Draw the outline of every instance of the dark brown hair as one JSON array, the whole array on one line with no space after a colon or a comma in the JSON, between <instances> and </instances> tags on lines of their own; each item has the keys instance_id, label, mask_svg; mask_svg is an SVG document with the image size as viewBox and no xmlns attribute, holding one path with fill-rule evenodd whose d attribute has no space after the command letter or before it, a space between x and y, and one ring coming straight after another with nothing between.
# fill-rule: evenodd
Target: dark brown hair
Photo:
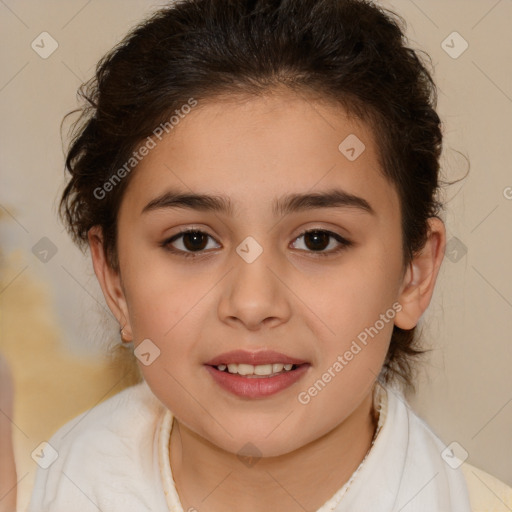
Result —
<instances>
[{"instance_id":1,"label":"dark brown hair","mask_svg":"<svg viewBox=\"0 0 512 512\"><path fill-rule=\"evenodd\" d=\"M137 27L98 63L95 77L80 89L85 101L66 160L66 168L72 176L61 197L60 213L74 241L83 249L87 249L87 233L92 226L99 225L103 229L105 253L113 269L119 270L116 248L117 213L125 190L133 173L129 173L101 198L94 192L119 172L142 141L192 98L199 102L266 94L279 85L298 93L335 102L368 124L377 141L381 166L384 174L397 189L401 203L404 272L413 257L425 244L428 233L428 217L438 216L442 206L436 198L442 141L441 122L435 110L437 99L435 83L417 51L408 47L405 35L405 21L395 13L366 0L180 0L157 12ZM415 329L403 330L394 325L389 351L381 375L386 382L396 377L412 387L412 358L420 353Z\"/></svg>"}]
</instances>

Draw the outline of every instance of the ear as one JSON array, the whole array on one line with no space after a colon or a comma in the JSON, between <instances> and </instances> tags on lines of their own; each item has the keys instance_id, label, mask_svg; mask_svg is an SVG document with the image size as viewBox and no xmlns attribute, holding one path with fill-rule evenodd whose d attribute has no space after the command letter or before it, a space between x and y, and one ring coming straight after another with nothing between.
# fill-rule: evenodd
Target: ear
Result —
<instances>
[{"instance_id":1,"label":"ear","mask_svg":"<svg viewBox=\"0 0 512 512\"><path fill-rule=\"evenodd\" d=\"M425 246L414 258L407 270L399 293L398 302L402 305L402 310L396 314L394 324L405 330L409 330L415 327L431 301L437 277L444 255L446 243L446 233L444 223L438 217L430 217L429 222L429 234Z\"/></svg>"},{"instance_id":2,"label":"ear","mask_svg":"<svg viewBox=\"0 0 512 512\"><path fill-rule=\"evenodd\" d=\"M94 270L109 308L120 324L120 329L123 329L126 339L133 339L133 335L129 319L127 304L119 272L114 270L109 264L106 258L104 247L102 230L100 226L93 226L88 232L88 238Z\"/></svg>"}]
</instances>

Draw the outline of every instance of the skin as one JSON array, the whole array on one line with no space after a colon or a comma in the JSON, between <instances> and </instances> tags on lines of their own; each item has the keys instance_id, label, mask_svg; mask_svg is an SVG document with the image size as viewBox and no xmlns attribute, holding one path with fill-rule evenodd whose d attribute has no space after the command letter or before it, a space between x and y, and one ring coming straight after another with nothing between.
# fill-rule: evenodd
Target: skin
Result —
<instances>
[{"instance_id":1,"label":"skin","mask_svg":"<svg viewBox=\"0 0 512 512\"><path fill-rule=\"evenodd\" d=\"M316 510L345 483L367 453L375 430L371 395L387 352L394 323L405 330L415 326L430 302L445 248L445 228L439 218L430 219L430 236L422 252L405 268L402 262L399 199L394 186L381 175L373 132L363 123L347 116L341 107L280 90L264 97L201 103L140 162L125 193L118 216L119 273L106 264L100 228L90 229L89 239L94 267L109 307L135 346L148 337L160 350L160 356L147 366L138 363L151 390L176 416L170 440L171 467L183 508L214 512L236 509L251 512ZM302 379L285 390L264 399L239 398L220 388L205 370L204 363L218 354L240 348L252 351L272 349L307 361L312 365ZM272 200L290 193L321 192L337 187L365 199L375 211L375 216L354 207L318 208L277 216L272 213ZM300 403L296 397L315 383L366 327L372 326L397 301L403 309L307 404ZM223 194L232 199L233 214L171 207L140 214L145 205L171 187L190 193ZM207 233L202 255L186 258L158 245L182 229L196 228ZM331 231L353 243L336 254L331 251L340 245L331 237L320 249L329 256L319 256L302 232L312 228ZM349 134L356 134L367 148L355 161L349 161L337 148ZM234 250L249 235L264 249L256 260L249 264ZM256 446L261 456L253 466L243 463L237 455L251 455L246 443ZM188 249L182 236L170 245L179 251Z\"/></svg>"}]
</instances>

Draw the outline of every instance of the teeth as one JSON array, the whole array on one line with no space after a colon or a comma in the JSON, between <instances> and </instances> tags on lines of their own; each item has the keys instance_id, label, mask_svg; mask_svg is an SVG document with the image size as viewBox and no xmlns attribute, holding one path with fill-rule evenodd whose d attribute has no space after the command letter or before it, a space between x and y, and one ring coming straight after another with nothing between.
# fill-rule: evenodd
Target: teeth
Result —
<instances>
[{"instance_id":1,"label":"teeth","mask_svg":"<svg viewBox=\"0 0 512 512\"><path fill-rule=\"evenodd\" d=\"M217 366L217 370L223 371L227 369L229 373L243 375L252 375L267 376L284 371L290 371L294 364L286 364L278 363L261 365L239 364L233 363L228 365L222 364Z\"/></svg>"},{"instance_id":2,"label":"teeth","mask_svg":"<svg viewBox=\"0 0 512 512\"><path fill-rule=\"evenodd\" d=\"M252 373L253 373L257 375L269 375L276 372L273 372L273 365L271 364L268 364L264 365L259 365L252 367L253 369ZM240 374L240 369L239 372Z\"/></svg>"}]
</instances>

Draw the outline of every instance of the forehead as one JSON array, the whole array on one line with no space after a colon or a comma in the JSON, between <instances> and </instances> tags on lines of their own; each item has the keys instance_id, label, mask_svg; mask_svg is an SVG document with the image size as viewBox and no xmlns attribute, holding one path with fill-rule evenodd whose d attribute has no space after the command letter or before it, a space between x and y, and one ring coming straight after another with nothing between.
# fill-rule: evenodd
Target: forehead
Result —
<instances>
[{"instance_id":1,"label":"forehead","mask_svg":"<svg viewBox=\"0 0 512 512\"><path fill-rule=\"evenodd\" d=\"M351 116L338 104L318 101L291 93L280 93L262 97L234 98L200 103L180 119L169 134L164 135L141 161L135 170L123 201L130 203L130 209L141 212L147 203L164 192L168 188L189 193L228 195L237 212L250 208L262 208L263 204L271 205L276 198L286 194L340 188L351 194L365 197L375 210L398 210L398 199L395 189L383 175L379 163L378 148L371 129L363 122Z\"/></svg>"}]
</instances>

